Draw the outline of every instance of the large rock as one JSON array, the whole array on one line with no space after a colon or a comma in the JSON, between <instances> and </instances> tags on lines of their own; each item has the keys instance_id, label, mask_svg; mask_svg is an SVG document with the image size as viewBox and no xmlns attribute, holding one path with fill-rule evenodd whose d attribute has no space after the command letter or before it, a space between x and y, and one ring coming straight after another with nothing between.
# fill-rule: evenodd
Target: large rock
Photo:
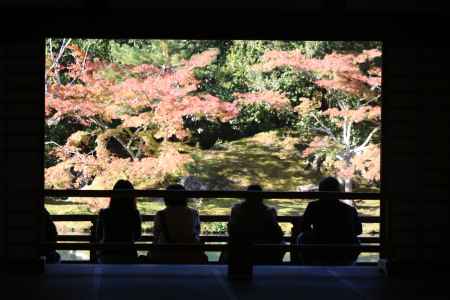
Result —
<instances>
[{"instance_id":1,"label":"large rock","mask_svg":"<svg viewBox=\"0 0 450 300\"><path fill-rule=\"evenodd\" d=\"M218 176L211 178L206 182L199 178L195 176L186 176L181 178L179 182L181 184L185 187L186 190L229 190L236 186L236 182L227 178L222 176Z\"/></svg>"},{"instance_id":2,"label":"large rock","mask_svg":"<svg viewBox=\"0 0 450 300\"><path fill-rule=\"evenodd\" d=\"M237 182L223 176L217 176L213 178L211 182L208 183L210 189L213 190L229 190L236 189L237 185L238 185Z\"/></svg>"},{"instance_id":3,"label":"large rock","mask_svg":"<svg viewBox=\"0 0 450 300\"><path fill-rule=\"evenodd\" d=\"M180 179L179 183L184 186L186 190L208 190L208 185L198 178L199 177L193 176L185 176ZM203 198L190 198L190 199L196 208L200 208L202 204L203 200Z\"/></svg>"},{"instance_id":4,"label":"large rock","mask_svg":"<svg viewBox=\"0 0 450 300\"><path fill-rule=\"evenodd\" d=\"M208 189L208 185L198 178L199 177L193 176L185 176L180 179L179 183L184 186L186 190L206 190Z\"/></svg>"},{"instance_id":5,"label":"large rock","mask_svg":"<svg viewBox=\"0 0 450 300\"><path fill-rule=\"evenodd\" d=\"M126 133L123 128L115 128L113 129L109 129L98 135L96 139L96 145L95 152L97 157L101 159L107 159L113 155L122 158L128 158L131 156L124 147L118 140L119 139L126 141Z\"/></svg>"},{"instance_id":6,"label":"large rock","mask_svg":"<svg viewBox=\"0 0 450 300\"><path fill-rule=\"evenodd\" d=\"M306 185L302 185L297 187L297 191L302 192L318 191L318 186L314 184L310 184Z\"/></svg>"}]
</instances>

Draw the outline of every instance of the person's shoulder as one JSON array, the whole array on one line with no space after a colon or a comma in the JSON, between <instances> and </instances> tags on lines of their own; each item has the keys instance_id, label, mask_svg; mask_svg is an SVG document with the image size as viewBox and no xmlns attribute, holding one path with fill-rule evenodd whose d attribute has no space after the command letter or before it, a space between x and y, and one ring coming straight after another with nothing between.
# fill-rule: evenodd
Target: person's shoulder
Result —
<instances>
[{"instance_id":1,"label":"person's shoulder","mask_svg":"<svg viewBox=\"0 0 450 300\"><path fill-rule=\"evenodd\" d=\"M109 213L110 211L110 209L108 208L103 208L101 209L100 209L98 214L100 215L98 216L103 216Z\"/></svg>"},{"instance_id":2,"label":"person's shoulder","mask_svg":"<svg viewBox=\"0 0 450 300\"><path fill-rule=\"evenodd\" d=\"M350 207L350 211L351 210L353 214L358 215L358 213L356 207L355 207L348 205Z\"/></svg>"},{"instance_id":3,"label":"person's shoulder","mask_svg":"<svg viewBox=\"0 0 450 300\"><path fill-rule=\"evenodd\" d=\"M275 207L271 206L265 205L265 210L271 214L275 214L276 215L277 213L277 209Z\"/></svg>"},{"instance_id":4,"label":"person's shoulder","mask_svg":"<svg viewBox=\"0 0 450 300\"><path fill-rule=\"evenodd\" d=\"M242 206L243 202L238 202L240 203L237 203L232 206L232 210L238 210L242 209Z\"/></svg>"},{"instance_id":5,"label":"person's shoulder","mask_svg":"<svg viewBox=\"0 0 450 300\"><path fill-rule=\"evenodd\" d=\"M108 222L106 221L111 218L110 209L108 208L103 208L99 210L98 215L98 219L104 222Z\"/></svg>"},{"instance_id":6,"label":"person's shoulder","mask_svg":"<svg viewBox=\"0 0 450 300\"><path fill-rule=\"evenodd\" d=\"M322 204L323 203L319 200L315 200L315 201L308 202L306 209L315 209L316 207L320 207Z\"/></svg>"},{"instance_id":7,"label":"person's shoulder","mask_svg":"<svg viewBox=\"0 0 450 300\"><path fill-rule=\"evenodd\" d=\"M193 208L187 207L188 211L189 211L194 215L199 215L199 214L198 210L197 210Z\"/></svg>"},{"instance_id":8,"label":"person's shoulder","mask_svg":"<svg viewBox=\"0 0 450 300\"><path fill-rule=\"evenodd\" d=\"M157 211L155 215L158 216L160 216L168 211L168 208L163 208L165 209L162 209L158 211Z\"/></svg>"},{"instance_id":9,"label":"person's shoulder","mask_svg":"<svg viewBox=\"0 0 450 300\"><path fill-rule=\"evenodd\" d=\"M266 205L266 209L270 211L276 211L277 210L276 207L272 206Z\"/></svg>"},{"instance_id":10,"label":"person's shoulder","mask_svg":"<svg viewBox=\"0 0 450 300\"><path fill-rule=\"evenodd\" d=\"M316 200L314 201L308 202L308 203L305 209L304 214L306 213L306 214L311 216L313 215L320 214L321 209L322 211L323 203L322 204L321 200Z\"/></svg>"},{"instance_id":11,"label":"person's shoulder","mask_svg":"<svg viewBox=\"0 0 450 300\"><path fill-rule=\"evenodd\" d=\"M240 214L245 213L245 211L242 206L242 202L241 202L233 205L230 212L230 216L233 218L234 218L238 215L242 215Z\"/></svg>"},{"instance_id":12,"label":"person's shoulder","mask_svg":"<svg viewBox=\"0 0 450 300\"><path fill-rule=\"evenodd\" d=\"M341 201L338 201L338 205L342 208L346 210L351 211L355 210L356 209L352 206L348 204Z\"/></svg>"},{"instance_id":13,"label":"person's shoulder","mask_svg":"<svg viewBox=\"0 0 450 300\"><path fill-rule=\"evenodd\" d=\"M349 214L358 215L356 208L348 204L341 201L339 201L339 204L341 211L346 213L344 214Z\"/></svg>"},{"instance_id":14,"label":"person's shoulder","mask_svg":"<svg viewBox=\"0 0 450 300\"><path fill-rule=\"evenodd\" d=\"M139 210L138 209L134 209L133 212L135 216L140 217L141 215Z\"/></svg>"},{"instance_id":15,"label":"person's shoulder","mask_svg":"<svg viewBox=\"0 0 450 300\"><path fill-rule=\"evenodd\" d=\"M43 223L48 222L52 220L50 213L45 209L43 209L42 212L42 217L44 221L45 222Z\"/></svg>"}]
</instances>

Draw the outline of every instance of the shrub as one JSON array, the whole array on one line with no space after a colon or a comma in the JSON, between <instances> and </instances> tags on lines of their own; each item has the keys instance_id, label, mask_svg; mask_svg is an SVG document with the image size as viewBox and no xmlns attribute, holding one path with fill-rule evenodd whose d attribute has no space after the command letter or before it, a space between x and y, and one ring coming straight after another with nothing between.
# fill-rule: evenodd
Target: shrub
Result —
<instances>
[{"instance_id":1,"label":"shrub","mask_svg":"<svg viewBox=\"0 0 450 300\"><path fill-rule=\"evenodd\" d=\"M267 104L263 103L257 104L250 104L242 107L238 116L238 117L230 121L233 130L237 131L241 137L250 136L260 132L281 128L279 127L286 127L291 125L295 119L295 114L286 110L276 110L272 108Z\"/></svg>"},{"instance_id":2,"label":"shrub","mask_svg":"<svg viewBox=\"0 0 450 300\"><path fill-rule=\"evenodd\" d=\"M227 224L223 222L214 222L212 223L203 223L202 226L202 233L205 234L226 234L227 232Z\"/></svg>"},{"instance_id":3,"label":"shrub","mask_svg":"<svg viewBox=\"0 0 450 300\"><path fill-rule=\"evenodd\" d=\"M221 126L219 122L215 122L208 119L204 117L199 118L191 115L183 118L184 123L184 127L190 130L191 136L188 143L192 145L196 145L198 144L201 149L208 149L214 146L215 142L219 139Z\"/></svg>"}]
</instances>

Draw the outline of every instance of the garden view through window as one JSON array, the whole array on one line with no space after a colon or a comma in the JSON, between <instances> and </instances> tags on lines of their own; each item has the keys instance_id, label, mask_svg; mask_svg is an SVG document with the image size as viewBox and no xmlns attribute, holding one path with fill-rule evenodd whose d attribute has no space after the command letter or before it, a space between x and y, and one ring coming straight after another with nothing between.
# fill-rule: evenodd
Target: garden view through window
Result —
<instances>
[{"instance_id":1,"label":"garden view through window","mask_svg":"<svg viewBox=\"0 0 450 300\"><path fill-rule=\"evenodd\" d=\"M381 73L382 43L374 41L189 40L91 39L47 38L45 45L45 189L108 190L120 179L127 179L138 189L162 189L172 183L182 183L187 190L245 190L248 185L258 183L267 191L314 191L322 176L336 176L348 192L380 192L381 101ZM52 215L77 214L94 215L109 203L107 198L47 197L44 204ZM231 207L240 199L191 199L189 205L198 209L201 215L229 215ZM309 200L287 199L266 199L266 203L277 208L278 215L302 215ZM59 235L89 235L90 222L56 222ZM360 215L379 216L379 200L352 200ZM140 214L152 215L165 206L161 199L138 198ZM202 223L202 235L226 235L226 223ZM86 251L61 251L65 260L87 260ZM363 236L378 237L380 228L377 224L364 224ZM143 222L143 234L152 234L152 222ZM363 253L358 260L374 261L379 257ZM287 235L290 224L280 224Z\"/></svg>"}]
</instances>

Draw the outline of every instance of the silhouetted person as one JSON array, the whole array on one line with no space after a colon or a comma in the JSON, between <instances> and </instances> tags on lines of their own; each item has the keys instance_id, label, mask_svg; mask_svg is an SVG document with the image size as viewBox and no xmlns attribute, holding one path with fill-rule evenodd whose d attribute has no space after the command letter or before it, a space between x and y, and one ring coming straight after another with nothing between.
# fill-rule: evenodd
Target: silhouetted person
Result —
<instances>
[{"instance_id":1,"label":"silhouetted person","mask_svg":"<svg viewBox=\"0 0 450 300\"><path fill-rule=\"evenodd\" d=\"M129 245L114 249L107 249L99 251L99 262L104 263L133 263L137 262L137 251L133 248L134 241L138 240L141 236L141 217L136 204L136 200L134 196L125 196L121 197L113 196L110 200L109 207L105 209L100 210L97 221L96 236L96 241L103 243L124 243ZM127 190L134 190L133 186L129 181L123 180L118 180L113 188L114 191Z\"/></svg>"},{"instance_id":2,"label":"silhouetted person","mask_svg":"<svg viewBox=\"0 0 450 300\"><path fill-rule=\"evenodd\" d=\"M154 225L154 243L159 245L168 244L200 244L200 220L198 211L187 206L187 197L181 196L167 197L164 198L166 208L157 212L155 216ZM200 263L204 262L208 259L203 252L199 250L177 249L160 249L156 248L148 253L151 260L160 262L195 263ZM185 191L184 187L179 184L168 185L167 190L172 190Z\"/></svg>"},{"instance_id":3,"label":"silhouetted person","mask_svg":"<svg viewBox=\"0 0 450 300\"><path fill-rule=\"evenodd\" d=\"M263 202L263 198L255 195L247 198L242 202L234 205L232 208L228 225L228 232L231 243L241 243L249 245L254 244L277 244L282 242L283 238L283 232L277 221L277 213L275 208L267 206ZM254 263L261 263L268 264L281 262L284 254L284 252L278 249L274 250L264 249L266 250L256 250L250 253ZM260 185L251 185L246 189L249 191L263 191Z\"/></svg>"},{"instance_id":4,"label":"silhouetted person","mask_svg":"<svg viewBox=\"0 0 450 300\"><path fill-rule=\"evenodd\" d=\"M340 201L336 197L330 196L322 196L318 201L310 202L305 210L302 221L299 227L299 235L297 241L300 244L348 244L359 245L358 235L362 234L362 225L355 208L348 205ZM300 255L304 264L335 265L344 265L353 264L356 260L360 252L358 249L340 248L336 248L301 250ZM340 192L340 185L336 178L330 177L323 178L319 185L319 191Z\"/></svg>"},{"instance_id":5,"label":"silhouetted person","mask_svg":"<svg viewBox=\"0 0 450 300\"><path fill-rule=\"evenodd\" d=\"M55 249L55 245L57 240L57 231L56 227L51 219L49 212L44 208L42 209L41 230L41 242L49 244L45 246L41 246L40 255L45 257L47 263L58 263L60 260L60 256Z\"/></svg>"}]
</instances>

